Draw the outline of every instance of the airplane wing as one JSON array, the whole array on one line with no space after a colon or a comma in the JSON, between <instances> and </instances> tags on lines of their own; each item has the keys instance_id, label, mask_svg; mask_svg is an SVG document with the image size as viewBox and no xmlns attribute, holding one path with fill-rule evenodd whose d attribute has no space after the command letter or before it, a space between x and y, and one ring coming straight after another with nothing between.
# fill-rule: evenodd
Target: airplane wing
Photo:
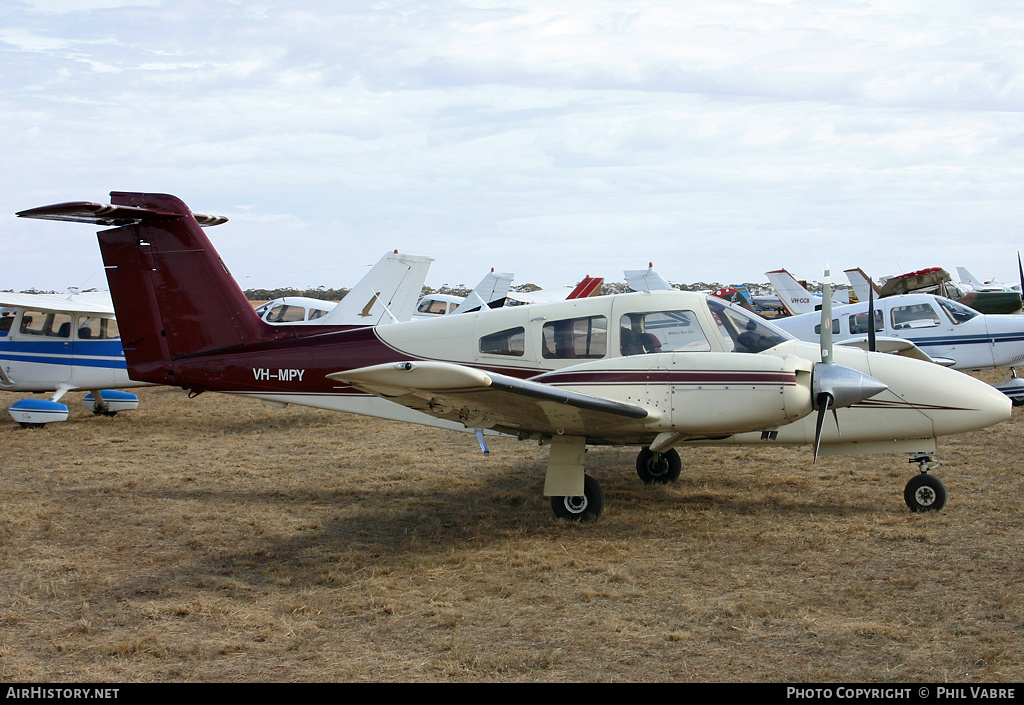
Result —
<instances>
[{"instance_id":1,"label":"airplane wing","mask_svg":"<svg viewBox=\"0 0 1024 705\"><path fill-rule=\"evenodd\" d=\"M326 375L331 379L436 417L463 423L468 428L487 428L506 433L572 434L596 437L606 430L637 424L642 421L655 421L661 416L658 412L644 407L566 390L553 386L450 363L431 361L416 361L384 364Z\"/></svg>"},{"instance_id":2,"label":"airplane wing","mask_svg":"<svg viewBox=\"0 0 1024 705\"><path fill-rule=\"evenodd\" d=\"M947 358L939 358L930 356L909 340L885 336L877 336L875 350L880 352L908 357L945 366L951 366L956 364L955 360ZM868 336L862 336L843 340L840 344L864 350L868 349Z\"/></svg>"},{"instance_id":3,"label":"airplane wing","mask_svg":"<svg viewBox=\"0 0 1024 705\"><path fill-rule=\"evenodd\" d=\"M23 294L7 292L0 292L0 307L22 308L51 311L66 311L84 314L103 314L114 315L114 309L108 293L102 292L71 295L49 294Z\"/></svg>"}]
</instances>

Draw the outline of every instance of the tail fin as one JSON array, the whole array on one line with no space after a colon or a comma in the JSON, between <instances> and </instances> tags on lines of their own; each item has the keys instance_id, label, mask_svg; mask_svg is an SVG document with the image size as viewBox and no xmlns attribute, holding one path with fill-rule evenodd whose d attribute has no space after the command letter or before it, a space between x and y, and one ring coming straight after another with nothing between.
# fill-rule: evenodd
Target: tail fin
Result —
<instances>
[{"instance_id":1,"label":"tail fin","mask_svg":"<svg viewBox=\"0 0 1024 705\"><path fill-rule=\"evenodd\" d=\"M603 278L594 278L587 275L569 294L565 299L587 298L587 297L599 295L604 279Z\"/></svg>"},{"instance_id":2,"label":"tail fin","mask_svg":"<svg viewBox=\"0 0 1024 705\"><path fill-rule=\"evenodd\" d=\"M188 356L268 340L284 334L260 320L201 228L226 222L226 218L193 214L182 200L166 194L111 192L111 205L82 202L60 204L18 212L19 217L61 220L113 227L99 232L98 238L131 378L141 381L175 385L171 361Z\"/></svg>"},{"instance_id":3,"label":"tail fin","mask_svg":"<svg viewBox=\"0 0 1024 705\"><path fill-rule=\"evenodd\" d=\"M976 279L966 268L957 266L956 269L961 283L969 286L976 291L980 291L984 286L984 284Z\"/></svg>"},{"instance_id":4,"label":"tail fin","mask_svg":"<svg viewBox=\"0 0 1024 705\"><path fill-rule=\"evenodd\" d=\"M649 268L646 270L624 270L624 276L630 291L641 291L672 290L671 285L660 276L653 268L653 263L649 263Z\"/></svg>"},{"instance_id":5,"label":"tail fin","mask_svg":"<svg viewBox=\"0 0 1024 705\"><path fill-rule=\"evenodd\" d=\"M503 306L510 288L514 275L510 273L495 273L493 268L470 293L460 305L456 308L455 313L462 313L485 308L499 308Z\"/></svg>"},{"instance_id":6,"label":"tail fin","mask_svg":"<svg viewBox=\"0 0 1024 705\"><path fill-rule=\"evenodd\" d=\"M874 291L873 295L876 300L879 296L878 288L864 272L861 268L845 270L848 279L855 292L857 299L862 302L867 302L872 294L872 288Z\"/></svg>"},{"instance_id":7,"label":"tail fin","mask_svg":"<svg viewBox=\"0 0 1024 705\"><path fill-rule=\"evenodd\" d=\"M767 277L779 296L782 303L789 315L796 315L813 312L815 299L811 295L786 269L765 272Z\"/></svg>"},{"instance_id":8,"label":"tail fin","mask_svg":"<svg viewBox=\"0 0 1024 705\"><path fill-rule=\"evenodd\" d=\"M415 306L421 295L424 282L433 258L422 256L400 254L397 250L385 254L378 262L352 289L332 311L314 322L318 325L348 325L371 326L394 320L407 321L412 319Z\"/></svg>"}]
</instances>

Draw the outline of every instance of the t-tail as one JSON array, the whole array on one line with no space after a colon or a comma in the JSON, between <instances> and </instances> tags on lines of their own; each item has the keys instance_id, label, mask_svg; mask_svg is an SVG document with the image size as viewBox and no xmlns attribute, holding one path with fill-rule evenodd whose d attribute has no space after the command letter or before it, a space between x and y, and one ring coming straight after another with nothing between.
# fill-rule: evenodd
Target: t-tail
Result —
<instances>
[{"instance_id":1,"label":"t-tail","mask_svg":"<svg viewBox=\"0 0 1024 705\"><path fill-rule=\"evenodd\" d=\"M71 221L111 227L97 234L131 378L139 381L175 385L173 361L180 358L292 336L288 329L278 329L261 321L202 229L225 222L226 218L193 214L183 201L173 196L161 194L111 192L111 205L83 202L72 202L21 211L19 217Z\"/></svg>"}]
</instances>

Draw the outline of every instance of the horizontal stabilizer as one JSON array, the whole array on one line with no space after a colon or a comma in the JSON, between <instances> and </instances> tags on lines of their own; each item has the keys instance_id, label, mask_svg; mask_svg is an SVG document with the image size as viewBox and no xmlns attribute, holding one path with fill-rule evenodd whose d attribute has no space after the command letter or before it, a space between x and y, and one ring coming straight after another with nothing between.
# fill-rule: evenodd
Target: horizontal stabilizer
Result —
<instances>
[{"instance_id":1,"label":"horizontal stabilizer","mask_svg":"<svg viewBox=\"0 0 1024 705\"><path fill-rule=\"evenodd\" d=\"M119 227L127 225L134 225L170 217L179 217L183 215L192 215L202 227L208 227L222 224L228 221L227 217L195 214L162 204L155 207L101 204L90 202L69 202L26 210L17 213L17 217L84 223L112 227Z\"/></svg>"}]
</instances>

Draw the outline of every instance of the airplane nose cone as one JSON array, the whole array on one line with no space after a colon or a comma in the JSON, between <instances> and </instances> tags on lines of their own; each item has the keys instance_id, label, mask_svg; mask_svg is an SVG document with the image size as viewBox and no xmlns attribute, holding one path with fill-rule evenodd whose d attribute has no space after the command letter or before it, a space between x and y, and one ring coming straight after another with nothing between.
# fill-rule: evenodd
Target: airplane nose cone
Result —
<instances>
[{"instance_id":1,"label":"airplane nose cone","mask_svg":"<svg viewBox=\"0 0 1024 705\"><path fill-rule=\"evenodd\" d=\"M946 389L950 403L948 407L929 414L932 417L937 435L959 433L982 429L1007 420L1011 417L1012 405L1010 398L990 385L961 372L958 378L951 378Z\"/></svg>"}]
</instances>

